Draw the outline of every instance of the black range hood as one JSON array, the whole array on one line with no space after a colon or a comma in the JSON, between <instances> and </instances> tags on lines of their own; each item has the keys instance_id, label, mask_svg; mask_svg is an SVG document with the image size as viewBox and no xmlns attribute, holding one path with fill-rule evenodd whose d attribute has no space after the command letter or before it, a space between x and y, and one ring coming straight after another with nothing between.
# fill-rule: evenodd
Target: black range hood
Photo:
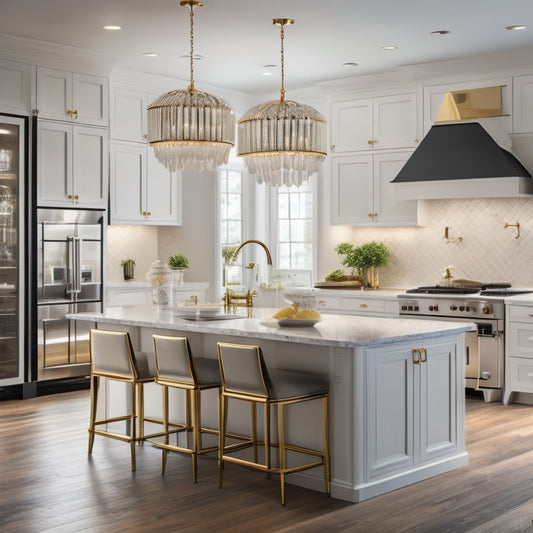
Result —
<instances>
[{"instance_id":1,"label":"black range hood","mask_svg":"<svg viewBox=\"0 0 533 533\"><path fill-rule=\"evenodd\" d=\"M531 175L517 158L505 149L501 148L480 124L476 122L433 125L418 147L392 182L395 186L395 196L399 199L444 198L463 198L521 196L533 194L533 182Z\"/></svg>"}]
</instances>

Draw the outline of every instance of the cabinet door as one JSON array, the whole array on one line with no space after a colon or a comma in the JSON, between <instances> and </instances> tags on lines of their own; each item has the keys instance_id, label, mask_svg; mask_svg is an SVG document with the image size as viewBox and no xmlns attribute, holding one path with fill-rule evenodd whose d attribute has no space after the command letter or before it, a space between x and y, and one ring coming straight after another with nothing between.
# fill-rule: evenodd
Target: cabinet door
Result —
<instances>
[{"instance_id":1,"label":"cabinet door","mask_svg":"<svg viewBox=\"0 0 533 533\"><path fill-rule=\"evenodd\" d=\"M375 149L384 149L414 147L417 145L416 94L397 95L373 99L373 143L372 147Z\"/></svg>"},{"instance_id":2,"label":"cabinet door","mask_svg":"<svg viewBox=\"0 0 533 533\"><path fill-rule=\"evenodd\" d=\"M107 78L80 74L73 74L72 91L72 100L75 113L72 115L74 120L78 123L108 126L109 108L108 82Z\"/></svg>"},{"instance_id":3,"label":"cabinet door","mask_svg":"<svg viewBox=\"0 0 533 533\"><path fill-rule=\"evenodd\" d=\"M369 224L372 219L373 211L373 168L372 155L361 155L357 156L336 157L332 158L332 224Z\"/></svg>"},{"instance_id":4,"label":"cabinet door","mask_svg":"<svg viewBox=\"0 0 533 533\"><path fill-rule=\"evenodd\" d=\"M518 76L513 78L513 105L514 109L513 116L513 131L516 133L526 133L533 132L533 75L526 75L524 76Z\"/></svg>"},{"instance_id":5,"label":"cabinet door","mask_svg":"<svg viewBox=\"0 0 533 533\"><path fill-rule=\"evenodd\" d=\"M143 223L146 217L142 214L146 211L144 203L146 174L146 147L141 145L113 143L110 150L110 217L111 223L119 224L124 223Z\"/></svg>"},{"instance_id":6,"label":"cabinet door","mask_svg":"<svg viewBox=\"0 0 533 533\"><path fill-rule=\"evenodd\" d=\"M74 194L77 198L77 205L83 207L106 208L108 201L108 148L107 129L73 126L73 188Z\"/></svg>"},{"instance_id":7,"label":"cabinet door","mask_svg":"<svg viewBox=\"0 0 533 533\"><path fill-rule=\"evenodd\" d=\"M146 142L146 110L148 98L143 92L118 87L113 90L113 102L111 118L111 136L113 139L138 142Z\"/></svg>"},{"instance_id":8,"label":"cabinet door","mask_svg":"<svg viewBox=\"0 0 533 533\"><path fill-rule=\"evenodd\" d=\"M150 224L165 225L181 225L182 221L181 210L181 172L173 173L169 172L156 158L153 149L148 146L147 161L146 194L146 210L149 214L147 220Z\"/></svg>"},{"instance_id":9,"label":"cabinet door","mask_svg":"<svg viewBox=\"0 0 533 533\"><path fill-rule=\"evenodd\" d=\"M368 99L343 102L336 102L331 105L331 152L335 154L346 152L365 150L371 149L371 142L373 138L372 121L372 100Z\"/></svg>"},{"instance_id":10,"label":"cabinet door","mask_svg":"<svg viewBox=\"0 0 533 533\"><path fill-rule=\"evenodd\" d=\"M19 114L29 115L31 108L31 75L32 69L31 65L0 60L0 109L4 112Z\"/></svg>"},{"instance_id":11,"label":"cabinet door","mask_svg":"<svg viewBox=\"0 0 533 533\"><path fill-rule=\"evenodd\" d=\"M72 120L74 108L72 98L72 73L64 71L45 68L41 67L37 67L37 108L39 111L39 117L43 118L61 120Z\"/></svg>"},{"instance_id":12,"label":"cabinet door","mask_svg":"<svg viewBox=\"0 0 533 533\"><path fill-rule=\"evenodd\" d=\"M391 182L402 168L412 153L411 149L410 151L387 153L377 153L373 156L374 182L374 212L378 215L372 218L372 222L378 225L403 226L417 224L417 200L396 200L394 194L394 186Z\"/></svg>"},{"instance_id":13,"label":"cabinet door","mask_svg":"<svg viewBox=\"0 0 533 533\"><path fill-rule=\"evenodd\" d=\"M72 125L43 121L39 121L37 129L37 184L38 206L46 206L71 207L73 203L72 162Z\"/></svg>"},{"instance_id":14,"label":"cabinet door","mask_svg":"<svg viewBox=\"0 0 533 533\"><path fill-rule=\"evenodd\" d=\"M457 431L456 408L457 388L456 375L457 353L455 344L444 344L427 347L427 362L423 356L419 366L420 370L420 396L418 404L420 412L419 419L420 420L419 437L420 448L416 456L417 462L422 462L433 459L440 455L448 453L457 446Z\"/></svg>"},{"instance_id":15,"label":"cabinet door","mask_svg":"<svg viewBox=\"0 0 533 533\"><path fill-rule=\"evenodd\" d=\"M411 349L386 348L375 352L370 349L367 361L366 377L368 406L366 411L372 415L366 419L367 467L367 479L371 480L413 467L415 448L414 439L414 407L413 403L414 387L414 368Z\"/></svg>"}]
</instances>

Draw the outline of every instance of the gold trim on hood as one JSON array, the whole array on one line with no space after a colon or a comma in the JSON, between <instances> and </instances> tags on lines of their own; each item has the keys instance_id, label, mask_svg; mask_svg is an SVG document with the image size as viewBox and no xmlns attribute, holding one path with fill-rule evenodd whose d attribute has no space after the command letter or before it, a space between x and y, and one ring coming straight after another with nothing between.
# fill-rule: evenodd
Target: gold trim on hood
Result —
<instances>
[{"instance_id":1,"label":"gold trim on hood","mask_svg":"<svg viewBox=\"0 0 533 533\"><path fill-rule=\"evenodd\" d=\"M436 119L434 123L502 116L502 105L501 86L483 88L453 91L446 93L443 103Z\"/></svg>"}]
</instances>

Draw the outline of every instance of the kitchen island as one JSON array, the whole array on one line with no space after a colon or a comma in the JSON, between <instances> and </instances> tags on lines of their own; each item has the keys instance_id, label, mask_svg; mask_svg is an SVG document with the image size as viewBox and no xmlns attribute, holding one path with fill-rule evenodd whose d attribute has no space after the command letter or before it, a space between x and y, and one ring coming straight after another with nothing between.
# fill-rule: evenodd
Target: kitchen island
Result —
<instances>
[{"instance_id":1,"label":"kitchen island","mask_svg":"<svg viewBox=\"0 0 533 533\"><path fill-rule=\"evenodd\" d=\"M465 465L468 459L465 449L464 413L464 333L475 329L475 324L437 321L337 315L326 315L313 327L281 327L271 317L275 310L258 308L248 318L245 308L220 320L191 320L178 317L170 311L160 311L153 305L110 308L104 313L83 313L68 316L72 319L93 322L98 328L129 331L135 349L153 353L153 333L188 336L194 354L217 358L217 341L261 345L268 367L300 370L320 374L330 382L331 495L339 499L358 502ZM308 402L298 406L289 418L289 439L312 446L321 446L321 431L311 423L320 408L320 402ZM289 475L287 482L322 491L321 469L314 469ZM207 425L216 423L217 401L203 401ZM109 388L105 408L111 410L114 404L126 401L127 396ZM231 430L246 431L247 410L229 421ZM152 384L155 404L160 398L160 391Z\"/></svg>"}]
</instances>

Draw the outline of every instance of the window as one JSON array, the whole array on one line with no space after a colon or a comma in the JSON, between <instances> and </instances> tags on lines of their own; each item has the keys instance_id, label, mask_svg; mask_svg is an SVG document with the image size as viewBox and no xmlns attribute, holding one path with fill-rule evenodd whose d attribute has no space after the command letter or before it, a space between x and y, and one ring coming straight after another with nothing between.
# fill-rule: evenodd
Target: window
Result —
<instances>
[{"instance_id":1,"label":"window","mask_svg":"<svg viewBox=\"0 0 533 533\"><path fill-rule=\"evenodd\" d=\"M234 247L239 245L243 241L244 229L244 201L243 172L239 170L219 170L218 174L219 184L219 206L220 212L219 223L220 225L219 230L220 250L222 255L222 250L226 247ZM227 282L231 284L241 284L241 271L240 258L230 267L224 273L224 261L220 261L222 270L220 277L223 286L226 274L228 277Z\"/></svg>"},{"instance_id":2,"label":"window","mask_svg":"<svg viewBox=\"0 0 533 533\"><path fill-rule=\"evenodd\" d=\"M276 206L277 232L277 268L293 270L313 270L313 212L314 203L313 186L310 180L298 187L279 187L274 202Z\"/></svg>"}]
</instances>

